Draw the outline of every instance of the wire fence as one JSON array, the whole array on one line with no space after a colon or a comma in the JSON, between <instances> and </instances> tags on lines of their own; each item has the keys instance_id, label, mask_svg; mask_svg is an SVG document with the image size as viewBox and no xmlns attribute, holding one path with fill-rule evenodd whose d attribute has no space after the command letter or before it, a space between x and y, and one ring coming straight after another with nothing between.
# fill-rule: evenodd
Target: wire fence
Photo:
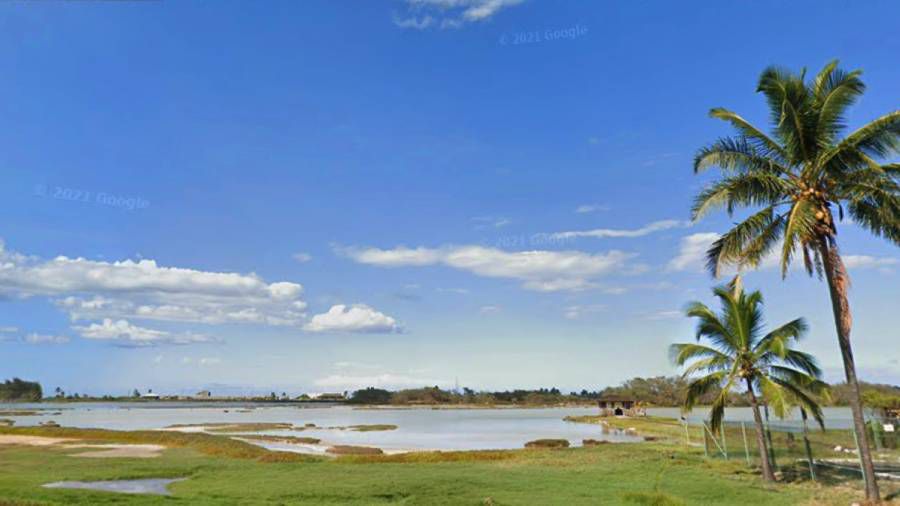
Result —
<instances>
[{"instance_id":1,"label":"wire fence","mask_svg":"<svg viewBox=\"0 0 900 506\"><path fill-rule=\"evenodd\" d=\"M791 479L810 479L816 481L834 481L838 479L862 479L862 473L856 433L851 429L821 429L814 422L796 421L764 421L763 435L773 467ZM759 466L761 461L755 422L725 422L719 430L714 432L708 422L699 423L683 421L686 444L703 444L706 455L710 458L745 461L748 466ZM879 482L892 482L894 488L900 488L900 419L873 418L867 421L867 435Z\"/></svg>"}]
</instances>

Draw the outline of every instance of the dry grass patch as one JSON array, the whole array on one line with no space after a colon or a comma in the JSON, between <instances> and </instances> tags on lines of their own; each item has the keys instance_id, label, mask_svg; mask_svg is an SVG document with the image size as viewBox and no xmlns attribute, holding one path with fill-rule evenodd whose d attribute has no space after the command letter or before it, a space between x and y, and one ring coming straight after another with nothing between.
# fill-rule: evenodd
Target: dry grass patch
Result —
<instances>
[{"instance_id":1,"label":"dry grass patch","mask_svg":"<svg viewBox=\"0 0 900 506\"><path fill-rule=\"evenodd\" d=\"M335 455L382 455L384 452L379 448L359 446L343 445L336 445L328 448L325 452Z\"/></svg>"},{"instance_id":2,"label":"dry grass patch","mask_svg":"<svg viewBox=\"0 0 900 506\"><path fill-rule=\"evenodd\" d=\"M568 448L570 445L569 441L564 439L538 439L525 443L525 448Z\"/></svg>"},{"instance_id":3,"label":"dry grass patch","mask_svg":"<svg viewBox=\"0 0 900 506\"><path fill-rule=\"evenodd\" d=\"M308 437L284 436L262 435L247 435L245 436L241 436L240 439L281 443L294 444L318 444L322 441L318 438Z\"/></svg>"}]
</instances>

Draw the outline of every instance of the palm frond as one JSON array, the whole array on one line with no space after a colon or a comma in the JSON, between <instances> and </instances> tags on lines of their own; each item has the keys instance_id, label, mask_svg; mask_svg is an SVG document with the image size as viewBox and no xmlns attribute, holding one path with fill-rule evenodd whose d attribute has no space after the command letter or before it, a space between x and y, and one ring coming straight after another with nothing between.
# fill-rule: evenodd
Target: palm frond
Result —
<instances>
[{"instance_id":1,"label":"palm frond","mask_svg":"<svg viewBox=\"0 0 900 506\"><path fill-rule=\"evenodd\" d=\"M827 65L817 76L813 85L814 103L813 108L818 111L817 127L818 131L818 143L820 148L829 148L836 137L845 127L844 113L861 95L865 90L865 86L860 77L862 71L845 72L837 67L837 59Z\"/></svg>"},{"instance_id":2,"label":"palm frond","mask_svg":"<svg viewBox=\"0 0 900 506\"><path fill-rule=\"evenodd\" d=\"M724 371L712 373L706 376L695 379L686 387L685 398L683 406L683 411L690 411L701 397L718 387L727 375Z\"/></svg>"},{"instance_id":3,"label":"palm frond","mask_svg":"<svg viewBox=\"0 0 900 506\"><path fill-rule=\"evenodd\" d=\"M782 386L766 376L762 375L756 377L757 386L767 403L772 409L773 413L779 418L784 419L789 415L793 404L789 394Z\"/></svg>"},{"instance_id":4,"label":"palm frond","mask_svg":"<svg viewBox=\"0 0 900 506\"><path fill-rule=\"evenodd\" d=\"M678 343L670 346L670 354L673 362L678 366L682 366L689 360L714 358L717 359L728 360L727 356L718 350L703 345L692 343Z\"/></svg>"},{"instance_id":5,"label":"palm frond","mask_svg":"<svg viewBox=\"0 0 900 506\"><path fill-rule=\"evenodd\" d=\"M810 354L796 350L791 349L785 354L784 359L786 363L798 368L813 377L818 378L822 377L822 371L816 359Z\"/></svg>"},{"instance_id":6,"label":"palm frond","mask_svg":"<svg viewBox=\"0 0 900 506\"><path fill-rule=\"evenodd\" d=\"M883 237L900 246L900 191L897 184L885 174L884 178L871 182L863 180L850 181L840 187L841 196L848 200L848 211L853 220L877 236Z\"/></svg>"},{"instance_id":7,"label":"palm frond","mask_svg":"<svg viewBox=\"0 0 900 506\"><path fill-rule=\"evenodd\" d=\"M896 110L880 117L861 127L849 135L835 146L823 152L816 165L824 165L834 158L848 155L850 150L857 149L871 156L878 158L883 158L900 152L900 110Z\"/></svg>"},{"instance_id":8,"label":"palm frond","mask_svg":"<svg viewBox=\"0 0 900 506\"><path fill-rule=\"evenodd\" d=\"M724 206L730 216L737 206L766 205L770 206L782 203L786 203L794 188L792 183L777 175L770 173L753 172L734 176L723 179L706 187L695 199L692 209L692 220L698 220L711 211Z\"/></svg>"},{"instance_id":9,"label":"palm frond","mask_svg":"<svg viewBox=\"0 0 900 506\"><path fill-rule=\"evenodd\" d=\"M734 350L734 340L730 330L725 323L721 321L718 315L707 306L699 302L693 302L688 305L685 312L687 317L693 317L698 319L695 335L697 341L699 341L701 337L705 337L722 350Z\"/></svg>"},{"instance_id":10,"label":"palm frond","mask_svg":"<svg viewBox=\"0 0 900 506\"><path fill-rule=\"evenodd\" d=\"M782 248L781 263L782 276L786 277L795 250L799 246L811 240L815 235L815 226L817 222L815 215L816 211L815 205L809 200L801 199L794 203L788 216L783 235L784 239Z\"/></svg>"},{"instance_id":11,"label":"palm frond","mask_svg":"<svg viewBox=\"0 0 900 506\"><path fill-rule=\"evenodd\" d=\"M779 163L772 165L772 168L776 168L780 171L788 173L789 171L780 165L787 157L787 155L779 144L761 130L757 128L735 112L722 108L713 108L709 113L710 117L720 119L729 123L739 132L741 136L751 143L754 151L765 157L769 157L777 159Z\"/></svg>"},{"instance_id":12,"label":"palm frond","mask_svg":"<svg viewBox=\"0 0 900 506\"><path fill-rule=\"evenodd\" d=\"M807 332L808 328L806 321L802 318L798 318L779 327L766 334L754 347L754 352L760 354L767 352L773 353L783 359L790 350L789 346L791 341L798 340Z\"/></svg>"},{"instance_id":13,"label":"palm frond","mask_svg":"<svg viewBox=\"0 0 900 506\"><path fill-rule=\"evenodd\" d=\"M794 401L789 404L798 404L813 416L813 417L823 430L825 429L824 420L824 416L820 405L802 389L797 386L794 382L775 377L770 377L771 383L777 385L788 398L792 397ZM782 415L778 417L784 418Z\"/></svg>"}]
</instances>

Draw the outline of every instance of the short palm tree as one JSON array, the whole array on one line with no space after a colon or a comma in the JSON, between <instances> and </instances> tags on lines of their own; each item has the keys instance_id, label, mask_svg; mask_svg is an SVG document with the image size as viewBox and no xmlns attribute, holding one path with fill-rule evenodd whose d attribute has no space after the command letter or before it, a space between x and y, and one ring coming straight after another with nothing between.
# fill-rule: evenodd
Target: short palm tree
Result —
<instances>
[{"instance_id":1,"label":"short palm tree","mask_svg":"<svg viewBox=\"0 0 900 506\"><path fill-rule=\"evenodd\" d=\"M821 372L813 356L790 347L808 331L804 319L797 319L780 326L768 333L763 335L762 300L760 292L744 293L738 277L730 286L714 288L713 293L721 301L722 311L718 314L700 302L692 302L686 311L687 315L698 319L695 343L673 344L671 350L674 362L680 366L686 366L684 377L690 380L683 405L686 411L692 409L702 396L719 389L710 411L711 430L715 433L720 430L728 397L732 392L745 390L750 400L764 479L772 481L774 477L759 407L759 395L772 408L776 416L784 418L796 404L808 412L824 427L822 411L815 399L815 394L823 392L827 386L820 380ZM712 346L700 344L701 338L705 338Z\"/></svg>"},{"instance_id":2,"label":"short palm tree","mask_svg":"<svg viewBox=\"0 0 900 506\"><path fill-rule=\"evenodd\" d=\"M807 271L827 279L847 383L851 388L851 405L865 477L867 498L877 501L879 495L866 434L850 337L851 317L847 295L849 279L837 247L837 222L843 220L845 212L860 226L900 246L900 164L883 162L900 152L900 110L890 112L843 137L845 112L865 90L859 71L845 72L834 61L825 66L812 80L806 81L805 70L797 74L773 67L762 72L757 89L768 101L772 126L771 136L737 114L722 108L711 109L710 116L729 122L738 135L719 140L699 151L694 162L695 173L711 167L720 167L723 176L703 190L696 198L692 213L695 221L714 209L724 207L730 215L737 207L753 207L756 211L719 238L707 253L708 267L717 276L725 266L755 267L771 253L778 251L783 277L793 258L800 252Z\"/></svg>"}]
</instances>

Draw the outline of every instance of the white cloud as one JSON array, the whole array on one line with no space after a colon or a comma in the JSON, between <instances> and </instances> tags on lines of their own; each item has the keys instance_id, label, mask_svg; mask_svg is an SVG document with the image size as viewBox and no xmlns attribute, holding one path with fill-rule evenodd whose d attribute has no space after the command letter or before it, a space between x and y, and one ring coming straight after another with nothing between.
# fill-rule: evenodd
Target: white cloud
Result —
<instances>
[{"instance_id":1,"label":"white cloud","mask_svg":"<svg viewBox=\"0 0 900 506\"><path fill-rule=\"evenodd\" d=\"M24 341L29 344L64 344L70 341L69 337L61 335L50 335L31 333L24 338Z\"/></svg>"},{"instance_id":2,"label":"white cloud","mask_svg":"<svg viewBox=\"0 0 900 506\"><path fill-rule=\"evenodd\" d=\"M301 326L305 320L306 302L302 300L303 285L285 281L268 283L254 274L242 274L160 266L155 261L146 259L110 262L60 256L47 260L8 251L0 241L0 295L18 298L52 297L59 308L67 312L72 320L125 319L140 319L211 324L236 323Z\"/></svg>"},{"instance_id":3,"label":"white cloud","mask_svg":"<svg viewBox=\"0 0 900 506\"><path fill-rule=\"evenodd\" d=\"M667 270L672 271L704 271L706 267L706 252L721 235L715 233L696 233L682 238L678 254L668 263ZM867 255L844 255L842 258L847 268L856 270L867 269L878 269L883 272L892 272L891 268L900 264L900 259L889 257L878 257ZM777 245L760 261L758 269L779 269L781 264L781 246ZM793 262L794 267L799 263Z\"/></svg>"},{"instance_id":4,"label":"white cloud","mask_svg":"<svg viewBox=\"0 0 900 506\"><path fill-rule=\"evenodd\" d=\"M564 309L564 316L566 319L575 320L591 314L606 311L606 306L601 304L594 304L592 305L579 305L569 306Z\"/></svg>"},{"instance_id":5,"label":"white cloud","mask_svg":"<svg viewBox=\"0 0 900 506\"><path fill-rule=\"evenodd\" d=\"M557 239L568 239L584 237L603 238L633 238L645 236L655 232L676 228L683 228L690 227L691 223L687 221L671 220L661 220L649 224L643 227L636 229L598 229L579 231L567 231L550 234L550 237ZM576 212L582 212L580 207Z\"/></svg>"},{"instance_id":6,"label":"white cloud","mask_svg":"<svg viewBox=\"0 0 900 506\"><path fill-rule=\"evenodd\" d=\"M435 25L441 28L458 28L468 23L485 21L504 9L521 3L525 0L404 0L407 7L407 17L395 15L394 24L402 28L425 29Z\"/></svg>"},{"instance_id":7,"label":"white cloud","mask_svg":"<svg viewBox=\"0 0 900 506\"><path fill-rule=\"evenodd\" d=\"M112 342L120 346L133 347L139 347L156 346L162 344L185 344L217 342L212 338L201 334L187 333L174 334L170 332L142 327L134 325L123 319L114 321L108 318L99 323L92 323L86 326L79 326L73 327L83 338Z\"/></svg>"},{"instance_id":8,"label":"white cloud","mask_svg":"<svg viewBox=\"0 0 900 506\"><path fill-rule=\"evenodd\" d=\"M659 311L645 315L646 320L665 320L676 319L684 317L684 313L682 311L674 310L663 310Z\"/></svg>"},{"instance_id":9,"label":"white cloud","mask_svg":"<svg viewBox=\"0 0 900 506\"><path fill-rule=\"evenodd\" d=\"M342 332L365 333L382 333L399 332L400 328L395 319L362 304L350 305L339 304L331 307L328 312L313 316L310 322L304 326L305 330L312 332Z\"/></svg>"},{"instance_id":10,"label":"white cloud","mask_svg":"<svg viewBox=\"0 0 900 506\"><path fill-rule=\"evenodd\" d=\"M597 204L583 204L576 208L575 212L579 214L583 214L592 213L600 211L607 211L610 209L608 206ZM592 142L595 144L597 142Z\"/></svg>"},{"instance_id":11,"label":"white cloud","mask_svg":"<svg viewBox=\"0 0 900 506\"><path fill-rule=\"evenodd\" d=\"M0 326L0 333L14 333L18 332L19 328L12 326Z\"/></svg>"},{"instance_id":12,"label":"white cloud","mask_svg":"<svg viewBox=\"0 0 900 506\"><path fill-rule=\"evenodd\" d=\"M299 252L292 255L292 258L296 261L300 263L305 263L311 261L313 257L312 256L311 254L303 252Z\"/></svg>"},{"instance_id":13,"label":"white cloud","mask_svg":"<svg viewBox=\"0 0 900 506\"><path fill-rule=\"evenodd\" d=\"M386 250L375 248L345 248L337 251L342 254L360 263L385 267L443 265L484 277L505 278L521 280L524 288L537 291L582 290L595 286L591 279L614 272L620 272L625 269L627 260L635 255L615 250L604 253L591 254L578 251L548 251L542 250L511 252L480 246L469 245L434 249L421 247L412 249L401 246L394 249Z\"/></svg>"},{"instance_id":14,"label":"white cloud","mask_svg":"<svg viewBox=\"0 0 900 506\"><path fill-rule=\"evenodd\" d=\"M716 233L695 233L682 238L678 254L668 263L667 269L671 271L701 271L705 270L706 258L706 253L714 241L721 237Z\"/></svg>"},{"instance_id":15,"label":"white cloud","mask_svg":"<svg viewBox=\"0 0 900 506\"><path fill-rule=\"evenodd\" d=\"M453 293L463 295L469 294L471 292L467 289L463 288L437 288L437 291L447 293Z\"/></svg>"},{"instance_id":16,"label":"white cloud","mask_svg":"<svg viewBox=\"0 0 900 506\"><path fill-rule=\"evenodd\" d=\"M362 369L366 370L377 369L382 369L382 365L364 363L349 361L341 361L334 363L334 368L346 370L347 369Z\"/></svg>"},{"instance_id":17,"label":"white cloud","mask_svg":"<svg viewBox=\"0 0 900 506\"><path fill-rule=\"evenodd\" d=\"M450 381L411 376L403 374L383 373L382 374L364 375L359 376L336 374L315 380L314 384L319 387L336 390L356 390L369 387L374 387L391 389L414 388L429 386L448 386Z\"/></svg>"},{"instance_id":18,"label":"white cloud","mask_svg":"<svg viewBox=\"0 0 900 506\"><path fill-rule=\"evenodd\" d=\"M480 308L479 312L483 315L490 315L499 313L503 309L499 306L495 305L485 305Z\"/></svg>"},{"instance_id":19,"label":"white cloud","mask_svg":"<svg viewBox=\"0 0 900 506\"><path fill-rule=\"evenodd\" d=\"M507 218L503 217L481 216L483 217L478 217L472 218L472 221L476 223L475 228L477 230L482 230L489 227L496 228L501 228L510 224L511 220Z\"/></svg>"},{"instance_id":20,"label":"white cloud","mask_svg":"<svg viewBox=\"0 0 900 506\"><path fill-rule=\"evenodd\" d=\"M900 265L900 259L888 257L877 257L865 255L846 255L842 257L845 266L849 269L867 269L876 268L884 270L891 270L888 268L895 266Z\"/></svg>"},{"instance_id":21,"label":"white cloud","mask_svg":"<svg viewBox=\"0 0 900 506\"><path fill-rule=\"evenodd\" d=\"M201 366L209 366L221 364L222 360L217 357L203 357L199 359L198 364Z\"/></svg>"}]
</instances>

